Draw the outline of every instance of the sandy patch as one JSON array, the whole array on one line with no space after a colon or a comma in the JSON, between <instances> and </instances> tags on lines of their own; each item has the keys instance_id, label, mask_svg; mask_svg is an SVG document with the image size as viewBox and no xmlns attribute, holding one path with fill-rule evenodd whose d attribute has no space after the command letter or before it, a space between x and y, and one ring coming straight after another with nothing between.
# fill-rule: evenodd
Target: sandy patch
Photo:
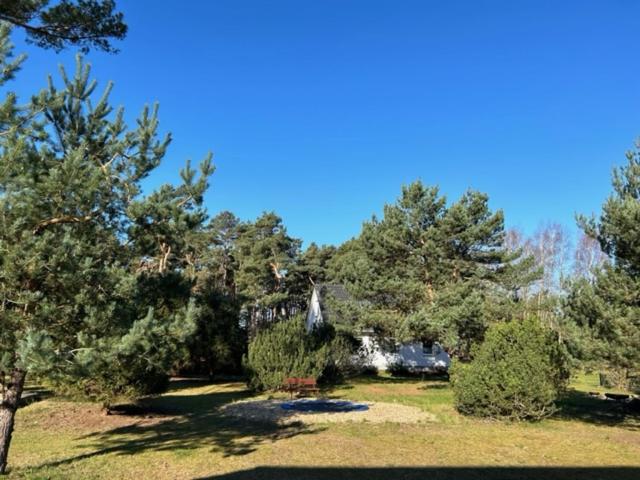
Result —
<instances>
[{"instance_id":1,"label":"sandy patch","mask_svg":"<svg viewBox=\"0 0 640 480\"><path fill-rule=\"evenodd\" d=\"M308 424L355 422L386 423L385 422L410 424L435 421L435 416L418 408L414 407L391 403L375 402L357 402L367 404L370 409L363 411L322 413L314 412L302 412L286 410L280 406L287 400L272 400L239 401L222 407L221 411L226 415L257 421L272 422L283 424L288 424L301 422Z\"/></svg>"}]
</instances>

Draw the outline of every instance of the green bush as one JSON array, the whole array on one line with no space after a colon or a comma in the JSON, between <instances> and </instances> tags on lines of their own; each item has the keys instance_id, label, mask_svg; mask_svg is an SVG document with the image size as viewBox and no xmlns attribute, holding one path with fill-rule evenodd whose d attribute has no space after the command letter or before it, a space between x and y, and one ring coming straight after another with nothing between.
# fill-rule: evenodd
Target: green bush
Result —
<instances>
[{"instance_id":1,"label":"green bush","mask_svg":"<svg viewBox=\"0 0 640 480\"><path fill-rule=\"evenodd\" d=\"M308 334L302 320L298 318L280 321L260 331L250 343L244 365L248 378L248 385L255 390L272 390L280 388L287 377L319 378L330 360L330 347L328 343L320 342L314 332Z\"/></svg>"},{"instance_id":2,"label":"green bush","mask_svg":"<svg viewBox=\"0 0 640 480\"><path fill-rule=\"evenodd\" d=\"M463 414L499 419L522 420L539 420L555 412L555 402L560 394L566 387L569 378L568 361L566 353L554 333L542 327L536 319L529 319L524 321L514 321L490 327L483 343L472 350L473 361L467 364L455 363L452 369L451 375L455 397L456 407Z\"/></svg>"},{"instance_id":3,"label":"green bush","mask_svg":"<svg viewBox=\"0 0 640 480\"><path fill-rule=\"evenodd\" d=\"M637 392L640 388L640 377L633 372L626 369L610 369L608 370L599 372L599 382L600 386L611 389L615 389L621 392L632 391Z\"/></svg>"},{"instance_id":4,"label":"green bush","mask_svg":"<svg viewBox=\"0 0 640 480\"><path fill-rule=\"evenodd\" d=\"M387 368L387 372L391 375L397 377L407 377L412 375L408 367L398 360L397 362L390 363Z\"/></svg>"},{"instance_id":5,"label":"green bush","mask_svg":"<svg viewBox=\"0 0 640 480\"><path fill-rule=\"evenodd\" d=\"M335 331L330 325L328 328L321 328L313 332L314 337L316 337L320 345L326 345L329 350L327 362L320 379L321 383L334 384L343 382L345 378L350 378L362 374L365 368L364 359L357 353L361 344L360 341L348 333Z\"/></svg>"}]
</instances>

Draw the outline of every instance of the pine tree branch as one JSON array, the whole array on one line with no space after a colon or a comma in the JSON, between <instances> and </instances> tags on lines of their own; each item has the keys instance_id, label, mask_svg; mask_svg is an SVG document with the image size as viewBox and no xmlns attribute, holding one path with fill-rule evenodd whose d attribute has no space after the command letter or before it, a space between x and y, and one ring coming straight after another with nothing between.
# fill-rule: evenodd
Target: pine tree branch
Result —
<instances>
[{"instance_id":1,"label":"pine tree branch","mask_svg":"<svg viewBox=\"0 0 640 480\"><path fill-rule=\"evenodd\" d=\"M46 220L39 222L33 230L33 235L39 234L43 230L49 226L58 224L71 223L81 223L90 221L93 217L93 213L89 215L81 216L66 216L56 217Z\"/></svg>"},{"instance_id":2,"label":"pine tree branch","mask_svg":"<svg viewBox=\"0 0 640 480\"><path fill-rule=\"evenodd\" d=\"M32 112L28 115L23 117L19 122L13 125L9 128L3 131L0 131L0 137L9 135L22 127L34 118L45 110L45 106Z\"/></svg>"},{"instance_id":3,"label":"pine tree branch","mask_svg":"<svg viewBox=\"0 0 640 480\"><path fill-rule=\"evenodd\" d=\"M0 21L4 21L18 27L22 28L28 32L46 37L52 37L73 42L77 42L83 40L92 40L101 39L108 35L102 33L96 33L84 34L78 33L67 26L54 24L49 26L45 25L39 26L26 23L13 16L0 14Z\"/></svg>"}]
</instances>

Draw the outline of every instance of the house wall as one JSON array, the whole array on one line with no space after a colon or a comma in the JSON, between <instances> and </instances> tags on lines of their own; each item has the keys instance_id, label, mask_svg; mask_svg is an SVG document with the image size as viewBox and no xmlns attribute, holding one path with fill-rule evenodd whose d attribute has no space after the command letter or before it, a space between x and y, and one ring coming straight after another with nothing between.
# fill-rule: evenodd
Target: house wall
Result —
<instances>
[{"instance_id":1,"label":"house wall","mask_svg":"<svg viewBox=\"0 0 640 480\"><path fill-rule=\"evenodd\" d=\"M380 370L386 370L392 365L398 363L410 368L448 368L450 364L450 356L436 343L433 355L425 355L422 342L405 343L398 346L397 351L392 352L384 350L374 336L370 335L363 335L361 338L362 346L361 353L369 365L374 366ZM308 331L312 330L315 326L321 324L324 320L322 314L318 292L314 287L310 301L309 308L306 319L306 327Z\"/></svg>"},{"instance_id":2,"label":"house wall","mask_svg":"<svg viewBox=\"0 0 640 480\"><path fill-rule=\"evenodd\" d=\"M319 298L318 294L316 289L314 288L310 302L308 313L307 312L306 325L307 331L310 331L314 326L319 324L323 322L322 316Z\"/></svg>"},{"instance_id":3,"label":"house wall","mask_svg":"<svg viewBox=\"0 0 640 480\"><path fill-rule=\"evenodd\" d=\"M421 368L432 368L436 367L443 368L448 368L450 365L450 357L437 343L434 347L434 354L426 355L423 350L423 346L422 342L413 342L415 343L402 344L399 348L399 356L402 364L408 367Z\"/></svg>"},{"instance_id":4,"label":"house wall","mask_svg":"<svg viewBox=\"0 0 640 480\"><path fill-rule=\"evenodd\" d=\"M410 368L424 369L435 368L448 368L450 365L450 357L438 344L433 355L424 355L422 342L415 342L400 344L396 352L385 351L379 344L375 338L371 336L363 336L361 339L363 346L363 354L366 355L368 363L380 370L386 370L392 365L397 363Z\"/></svg>"},{"instance_id":5,"label":"house wall","mask_svg":"<svg viewBox=\"0 0 640 480\"><path fill-rule=\"evenodd\" d=\"M386 370L389 365L396 363L398 357L395 353L383 351L379 344L373 336L361 336L362 348L362 354L366 359L366 363L377 368L379 370Z\"/></svg>"}]
</instances>

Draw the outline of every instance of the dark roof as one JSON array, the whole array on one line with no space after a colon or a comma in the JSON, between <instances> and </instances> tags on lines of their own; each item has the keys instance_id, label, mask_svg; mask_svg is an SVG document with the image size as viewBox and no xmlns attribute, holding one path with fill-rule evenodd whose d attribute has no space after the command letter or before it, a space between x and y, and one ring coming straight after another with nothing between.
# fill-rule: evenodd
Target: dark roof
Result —
<instances>
[{"instance_id":1,"label":"dark roof","mask_svg":"<svg viewBox=\"0 0 640 480\"><path fill-rule=\"evenodd\" d=\"M353 299L352 297L343 285L339 284L318 284L315 288L317 289L321 301L329 296L339 301L349 301Z\"/></svg>"},{"instance_id":2,"label":"dark roof","mask_svg":"<svg viewBox=\"0 0 640 480\"><path fill-rule=\"evenodd\" d=\"M333 316L332 307L335 307L335 303L331 303L332 301L336 302L347 302L353 300L353 298L342 284L318 284L314 287L317 292L321 311L325 322L330 322L332 321L331 317Z\"/></svg>"}]
</instances>

